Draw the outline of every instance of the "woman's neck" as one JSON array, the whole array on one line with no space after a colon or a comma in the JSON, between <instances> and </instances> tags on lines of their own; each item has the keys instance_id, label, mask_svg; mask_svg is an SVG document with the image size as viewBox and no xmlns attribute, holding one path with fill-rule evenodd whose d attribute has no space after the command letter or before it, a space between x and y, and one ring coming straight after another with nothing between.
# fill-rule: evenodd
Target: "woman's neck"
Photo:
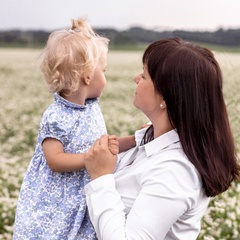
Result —
<instances>
[{"instance_id":1,"label":"woman's neck","mask_svg":"<svg viewBox=\"0 0 240 240\"><path fill-rule=\"evenodd\" d=\"M173 127L167 115L161 115L161 117L157 119L153 119L151 120L153 125L154 133L154 139L174 129L173 128Z\"/></svg>"}]
</instances>

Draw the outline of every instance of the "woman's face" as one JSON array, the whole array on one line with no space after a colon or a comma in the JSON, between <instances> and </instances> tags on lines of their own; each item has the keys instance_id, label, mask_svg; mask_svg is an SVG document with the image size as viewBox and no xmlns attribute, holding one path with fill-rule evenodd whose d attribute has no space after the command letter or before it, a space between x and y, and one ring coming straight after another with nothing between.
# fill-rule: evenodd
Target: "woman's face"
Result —
<instances>
[{"instance_id":1,"label":"woman's face","mask_svg":"<svg viewBox=\"0 0 240 240\"><path fill-rule=\"evenodd\" d=\"M160 112L160 105L163 101L163 100L162 96L158 94L155 90L154 86L146 67L143 67L143 72L137 75L134 79L135 83L137 84L136 88L135 95L133 102L134 106L138 108L150 119L154 116Z\"/></svg>"}]
</instances>

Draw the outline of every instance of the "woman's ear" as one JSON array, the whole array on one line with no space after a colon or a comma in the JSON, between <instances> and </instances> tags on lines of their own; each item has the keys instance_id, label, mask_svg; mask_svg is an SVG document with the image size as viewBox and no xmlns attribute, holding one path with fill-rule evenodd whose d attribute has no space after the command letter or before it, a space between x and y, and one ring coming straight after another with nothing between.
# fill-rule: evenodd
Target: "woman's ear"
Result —
<instances>
[{"instance_id":1,"label":"woman's ear","mask_svg":"<svg viewBox=\"0 0 240 240\"><path fill-rule=\"evenodd\" d=\"M162 109L166 108L166 102L163 100L160 104L160 108Z\"/></svg>"}]
</instances>

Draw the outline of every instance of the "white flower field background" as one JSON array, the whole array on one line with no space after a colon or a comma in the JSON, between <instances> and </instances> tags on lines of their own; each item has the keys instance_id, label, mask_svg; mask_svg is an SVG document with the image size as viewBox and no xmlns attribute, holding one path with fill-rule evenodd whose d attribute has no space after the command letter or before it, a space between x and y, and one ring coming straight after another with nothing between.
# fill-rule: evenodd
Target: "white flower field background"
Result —
<instances>
[{"instance_id":1,"label":"white flower field background","mask_svg":"<svg viewBox=\"0 0 240 240\"><path fill-rule=\"evenodd\" d=\"M22 49L0 48L0 100L1 104L0 113L0 228L0 239L5 240L12 239L12 234L14 221L14 217L19 191L23 177L33 153L41 117L43 112L46 108L53 100L52 95L48 92L47 87L41 74L38 67L38 57L41 51L37 49ZM109 133L121 136L132 134L137 129L144 123L148 121L142 113L133 106L132 102L134 95L135 84L132 78L142 70L141 56L143 52L137 51L115 51L109 50L108 65L106 73L107 80L107 84L101 97L100 102ZM234 182L228 191L217 197L212 200L202 222L202 230L197 240L240 240L240 182ZM224 93L232 129L236 143L239 158L240 146L240 53L215 52L215 55L219 62L223 72L224 80Z\"/></svg>"}]
</instances>

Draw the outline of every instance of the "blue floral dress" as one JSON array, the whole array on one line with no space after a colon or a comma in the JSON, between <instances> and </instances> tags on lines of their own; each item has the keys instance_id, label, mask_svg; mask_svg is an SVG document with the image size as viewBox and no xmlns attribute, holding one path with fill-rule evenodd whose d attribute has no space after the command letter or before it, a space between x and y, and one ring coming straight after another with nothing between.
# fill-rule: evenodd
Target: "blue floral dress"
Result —
<instances>
[{"instance_id":1,"label":"blue floral dress","mask_svg":"<svg viewBox=\"0 0 240 240\"><path fill-rule=\"evenodd\" d=\"M84 240L89 240L96 239L95 232L87 213L84 190L84 186L91 180L85 169L79 171L60 173L51 171L47 164L42 148L42 143L45 138L55 138L62 142L65 153L84 153L101 135L106 133L106 128L99 104L98 99L91 99L87 100L84 106L79 105L69 102L56 93L54 95L55 101L44 112L40 126L36 147L34 154L22 183L16 213L13 238L15 240L75 240L79 239Z\"/></svg>"}]
</instances>

